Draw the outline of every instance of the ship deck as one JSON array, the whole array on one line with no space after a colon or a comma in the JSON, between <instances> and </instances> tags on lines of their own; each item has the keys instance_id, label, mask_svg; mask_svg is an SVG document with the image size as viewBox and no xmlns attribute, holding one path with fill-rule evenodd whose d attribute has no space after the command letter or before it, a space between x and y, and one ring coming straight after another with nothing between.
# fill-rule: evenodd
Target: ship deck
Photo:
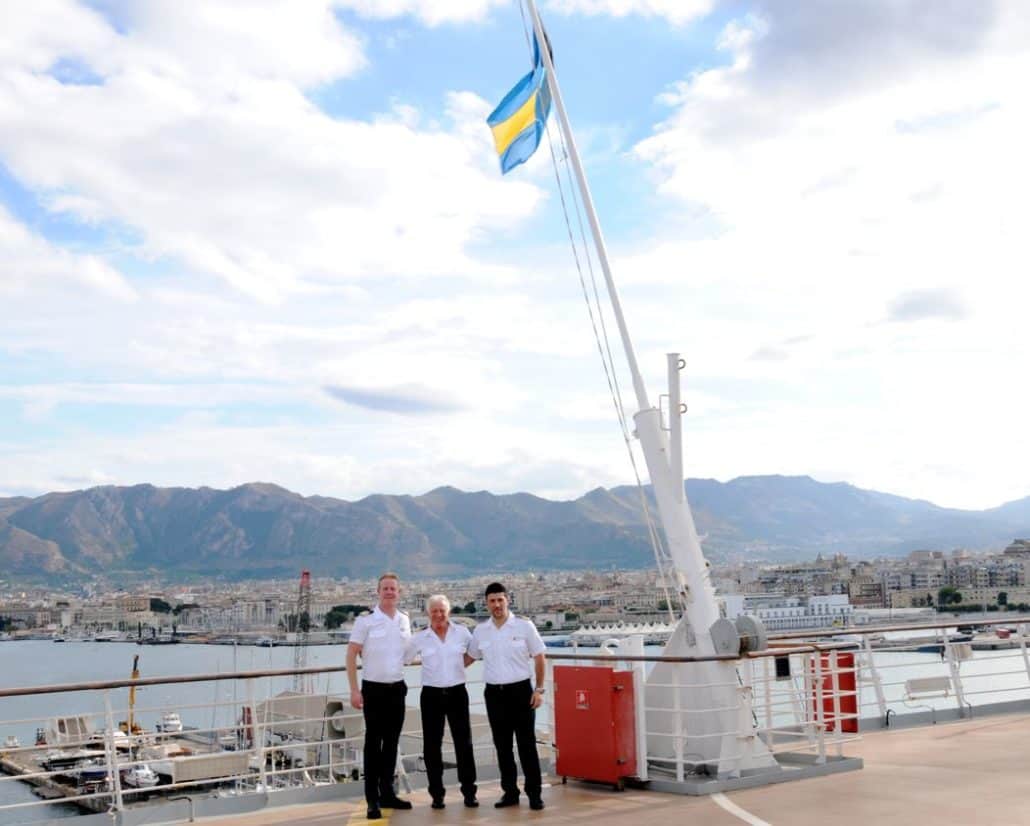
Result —
<instances>
[{"instance_id":1,"label":"ship deck","mask_svg":"<svg viewBox=\"0 0 1030 826\"><path fill-rule=\"evenodd\" d=\"M424 824L516 823L524 820L596 826L637 822L695 822L713 826L763 826L822 826L832 824L910 824L917 821L989 825L1019 823L1030 791L1030 715L1007 714L924 727L877 731L847 745L846 755L864 758L863 770L705 797L691 797L630 789L622 792L569 780L567 785L556 782L545 790L546 810L532 813L525 803L517 809L494 810L492 803L500 795L496 781L480 785L481 807L475 810L465 809L455 791L445 811L430 810L428 794L422 789L408 796L416 806L412 811L392 812L386 809L379 823L400 826ZM365 824L363 800L269 808L249 815L202 819L205 826L276 826L288 824Z\"/></svg>"}]
</instances>

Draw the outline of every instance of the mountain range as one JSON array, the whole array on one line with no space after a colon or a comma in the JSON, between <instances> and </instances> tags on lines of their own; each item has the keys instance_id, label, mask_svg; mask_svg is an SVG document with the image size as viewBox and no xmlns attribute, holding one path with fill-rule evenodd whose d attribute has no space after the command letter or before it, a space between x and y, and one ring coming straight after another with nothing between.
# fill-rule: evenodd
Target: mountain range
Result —
<instances>
[{"instance_id":1,"label":"mountain range","mask_svg":"<svg viewBox=\"0 0 1030 826\"><path fill-rule=\"evenodd\" d=\"M553 501L525 493L499 495L441 487L419 496L373 495L354 502L319 496L305 497L273 484L249 483L230 490L109 486L39 496L0 499L0 571L6 576L59 580L100 572L155 573L174 578L216 577L234 579L294 576L302 566L321 576L368 576L384 569L396 569L408 576L457 576L500 571L651 566L653 562L636 487L598 488L572 501ZM1030 497L984 511L958 510L839 483L821 483L808 477L751 476L723 483L708 479L688 480L686 487L706 554L711 561L781 561L812 558L818 553L844 552L855 558L901 554L914 549L1000 549L1017 537L1030 535Z\"/></svg>"}]
</instances>

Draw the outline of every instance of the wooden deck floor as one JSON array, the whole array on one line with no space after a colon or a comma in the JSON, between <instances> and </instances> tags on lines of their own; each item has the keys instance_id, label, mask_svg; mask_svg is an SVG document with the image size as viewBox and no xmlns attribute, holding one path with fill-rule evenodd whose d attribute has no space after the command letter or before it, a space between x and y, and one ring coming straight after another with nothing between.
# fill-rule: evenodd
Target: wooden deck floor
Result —
<instances>
[{"instance_id":1,"label":"wooden deck floor","mask_svg":"<svg viewBox=\"0 0 1030 826\"><path fill-rule=\"evenodd\" d=\"M465 809L456 793L445 811L430 810L428 796L423 790L409 796L416 808L402 812L385 811L381 823L393 826L532 822L588 825L663 823L703 823L707 826L763 826L816 826L860 824L943 824L998 826L1027 822L1030 797L1030 715L1001 715L963 722L873 733L848 746L845 754L864 758L864 770L708 797L694 798L635 790L620 793L584 784L553 785L544 792L546 810L532 813L525 803L517 809L493 810L492 803L500 795L496 782L481 786L479 810ZM365 824L363 802L349 803L339 802L271 809L250 815L204 820L205 826L278 826L288 824Z\"/></svg>"}]
</instances>

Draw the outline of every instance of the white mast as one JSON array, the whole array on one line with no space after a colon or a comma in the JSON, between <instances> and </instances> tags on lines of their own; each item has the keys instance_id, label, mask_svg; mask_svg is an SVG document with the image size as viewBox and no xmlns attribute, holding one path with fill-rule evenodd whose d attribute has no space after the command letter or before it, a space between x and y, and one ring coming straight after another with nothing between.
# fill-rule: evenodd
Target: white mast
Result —
<instances>
[{"instance_id":1,"label":"white mast","mask_svg":"<svg viewBox=\"0 0 1030 826\"><path fill-rule=\"evenodd\" d=\"M634 418L658 504L659 513L681 589L685 590L686 613L697 632L705 631L718 619L719 615L691 513L683 491L682 461L671 457L671 449L663 429L659 410L649 402L639 369L613 277L602 232L567 114L540 18L533 0L526 0L533 23L554 105L567 146L568 154L587 216L631 374L639 409ZM679 405L670 411L673 430L678 423ZM679 396L678 383L674 396Z\"/></svg>"},{"instance_id":2,"label":"white mast","mask_svg":"<svg viewBox=\"0 0 1030 826\"><path fill-rule=\"evenodd\" d=\"M684 487L680 440L679 355L670 353L670 409L669 414L672 445L664 430L659 409L649 403L612 275L604 239L558 83L547 39L534 0L526 0L554 105L589 224L628 363L639 408L634 419L648 469L677 584L684 601L685 612L663 652L674 656L709 656L717 653L711 632L720 615ZM717 765L719 774L738 774L746 768L775 768L775 761L758 738L740 731L738 711L748 699L738 694L734 663L716 661L693 665L685 681L683 670L662 662L652 670L647 702L650 707L692 709L685 727L684 717L671 711L650 713L647 730L653 732L683 731L683 742L677 744L674 737L648 736L648 753L653 756L688 752Z\"/></svg>"}]
</instances>

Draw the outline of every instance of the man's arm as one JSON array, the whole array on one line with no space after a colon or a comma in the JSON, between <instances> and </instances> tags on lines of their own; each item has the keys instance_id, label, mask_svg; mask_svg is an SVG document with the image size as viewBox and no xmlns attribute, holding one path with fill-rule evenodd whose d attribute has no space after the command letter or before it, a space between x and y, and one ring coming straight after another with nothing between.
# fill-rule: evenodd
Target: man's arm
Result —
<instances>
[{"instance_id":1,"label":"man's arm","mask_svg":"<svg viewBox=\"0 0 1030 826\"><path fill-rule=\"evenodd\" d=\"M357 658L363 649L362 645L351 641L348 645L346 660L346 666L350 689L350 700L352 707L359 710L363 708L363 699L357 679Z\"/></svg>"},{"instance_id":2,"label":"man's arm","mask_svg":"<svg viewBox=\"0 0 1030 826\"><path fill-rule=\"evenodd\" d=\"M546 659L544 653L539 653L533 657L535 674L535 689L545 689ZM538 691L534 691L531 701L531 704L534 709L539 708L543 701L543 694Z\"/></svg>"}]
</instances>

